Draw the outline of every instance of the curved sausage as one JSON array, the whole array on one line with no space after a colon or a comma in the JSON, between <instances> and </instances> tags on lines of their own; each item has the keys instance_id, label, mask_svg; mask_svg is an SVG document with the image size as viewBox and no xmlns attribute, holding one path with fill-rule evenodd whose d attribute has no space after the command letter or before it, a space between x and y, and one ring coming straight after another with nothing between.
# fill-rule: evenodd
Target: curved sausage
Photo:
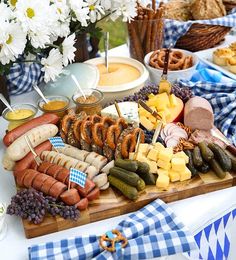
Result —
<instances>
[{"instance_id":1,"label":"curved sausage","mask_svg":"<svg viewBox=\"0 0 236 260\"><path fill-rule=\"evenodd\" d=\"M53 178L54 177L48 176L48 177L43 183L43 186L42 184L41 190L44 194L48 195L50 188L58 181Z\"/></svg>"},{"instance_id":2,"label":"curved sausage","mask_svg":"<svg viewBox=\"0 0 236 260\"><path fill-rule=\"evenodd\" d=\"M88 206L88 199L86 198L82 198L76 205L77 208L82 211L83 210L85 210Z\"/></svg>"},{"instance_id":3,"label":"curved sausage","mask_svg":"<svg viewBox=\"0 0 236 260\"><path fill-rule=\"evenodd\" d=\"M28 131L35 127L45 124L57 124L58 120L59 122L59 118L57 115L49 113L47 113L35 118L21 125L10 131L5 135L3 139L3 143L7 146L8 146L13 143L16 139L24 134Z\"/></svg>"},{"instance_id":4,"label":"curved sausage","mask_svg":"<svg viewBox=\"0 0 236 260\"><path fill-rule=\"evenodd\" d=\"M92 201L99 198L100 194L100 191L98 187L97 187L90 192L89 193L86 197L89 201Z\"/></svg>"},{"instance_id":5,"label":"curved sausage","mask_svg":"<svg viewBox=\"0 0 236 260\"><path fill-rule=\"evenodd\" d=\"M32 187L32 184L35 177L39 174L41 174L38 171L30 169L25 170L27 173L24 178L23 182L24 186L28 188Z\"/></svg>"},{"instance_id":6,"label":"curved sausage","mask_svg":"<svg viewBox=\"0 0 236 260\"><path fill-rule=\"evenodd\" d=\"M19 161L17 161L15 167L14 166L14 171L21 171L25 169L30 168L32 163L33 163L34 159L33 155L30 151L24 158ZM51 142L47 140L36 147L34 148L35 152L39 155L44 151L51 151L52 147Z\"/></svg>"},{"instance_id":7,"label":"curved sausage","mask_svg":"<svg viewBox=\"0 0 236 260\"><path fill-rule=\"evenodd\" d=\"M49 162L42 162L37 169L39 172L46 174L47 170L52 166L53 166L53 164Z\"/></svg>"},{"instance_id":8,"label":"curved sausage","mask_svg":"<svg viewBox=\"0 0 236 260\"><path fill-rule=\"evenodd\" d=\"M60 197L64 203L66 203L68 205L74 205L80 201L80 197L77 189L73 188L73 189L68 190L64 192L60 195Z\"/></svg>"},{"instance_id":9,"label":"curved sausage","mask_svg":"<svg viewBox=\"0 0 236 260\"><path fill-rule=\"evenodd\" d=\"M92 189L95 187L95 183L92 181L88 179L86 179L85 187L84 188L78 185L77 188L77 189L79 192L81 196L86 197L89 192L93 190Z\"/></svg>"},{"instance_id":10,"label":"curved sausage","mask_svg":"<svg viewBox=\"0 0 236 260\"><path fill-rule=\"evenodd\" d=\"M59 182L54 183L51 187L48 193L51 196L57 199L67 188L68 187L64 184L58 181Z\"/></svg>"},{"instance_id":11,"label":"curved sausage","mask_svg":"<svg viewBox=\"0 0 236 260\"><path fill-rule=\"evenodd\" d=\"M46 179L50 177L50 176L47 175L42 173L39 173L35 178L33 181L32 186L33 188L39 191L41 191L41 186L42 188L43 184L46 180Z\"/></svg>"}]
</instances>

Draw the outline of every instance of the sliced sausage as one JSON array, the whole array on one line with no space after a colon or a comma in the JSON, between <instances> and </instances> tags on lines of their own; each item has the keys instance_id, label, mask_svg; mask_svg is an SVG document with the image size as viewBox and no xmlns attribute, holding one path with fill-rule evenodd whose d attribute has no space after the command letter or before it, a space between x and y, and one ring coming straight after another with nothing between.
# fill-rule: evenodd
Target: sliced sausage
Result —
<instances>
[{"instance_id":1,"label":"sliced sausage","mask_svg":"<svg viewBox=\"0 0 236 260\"><path fill-rule=\"evenodd\" d=\"M80 197L77 189L73 188L74 189L70 189L63 192L60 196L60 197L64 203L66 203L68 205L74 205L80 201Z\"/></svg>"},{"instance_id":2,"label":"sliced sausage","mask_svg":"<svg viewBox=\"0 0 236 260\"><path fill-rule=\"evenodd\" d=\"M59 182L54 183L51 187L48 194L53 197L57 199L67 188L68 187L64 184L58 181Z\"/></svg>"},{"instance_id":3,"label":"sliced sausage","mask_svg":"<svg viewBox=\"0 0 236 260\"><path fill-rule=\"evenodd\" d=\"M82 198L76 205L77 208L82 211L83 210L85 210L88 206L88 199L86 198Z\"/></svg>"},{"instance_id":4,"label":"sliced sausage","mask_svg":"<svg viewBox=\"0 0 236 260\"><path fill-rule=\"evenodd\" d=\"M58 181L53 178L54 177L48 176L48 177L44 182L41 188L41 190L44 194L48 195L49 193L50 188Z\"/></svg>"},{"instance_id":5,"label":"sliced sausage","mask_svg":"<svg viewBox=\"0 0 236 260\"><path fill-rule=\"evenodd\" d=\"M27 170L21 170L23 171L18 171L14 173L15 175L17 184L21 187L25 186L24 185L24 180L25 176L30 172L27 172Z\"/></svg>"},{"instance_id":6,"label":"sliced sausage","mask_svg":"<svg viewBox=\"0 0 236 260\"><path fill-rule=\"evenodd\" d=\"M67 169L62 167L62 169L60 170L55 178L59 181L63 182L61 183L66 183L67 177L69 181L69 179L70 171Z\"/></svg>"},{"instance_id":7,"label":"sliced sausage","mask_svg":"<svg viewBox=\"0 0 236 260\"><path fill-rule=\"evenodd\" d=\"M86 179L85 187L84 188L78 185L77 188L81 196L86 197L89 192L93 190L92 189L95 187L95 183L92 181L88 179Z\"/></svg>"},{"instance_id":8,"label":"sliced sausage","mask_svg":"<svg viewBox=\"0 0 236 260\"><path fill-rule=\"evenodd\" d=\"M14 168L14 170L19 171L29 168L32 168L31 165L34 161L35 162L33 154L30 151L24 158L16 162L16 164ZM46 140L48 141L46 141L34 148L35 152L39 155L44 151L50 151L52 149L52 145L51 145L50 141Z\"/></svg>"},{"instance_id":9,"label":"sliced sausage","mask_svg":"<svg viewBox=\"0 0 236 260\"><path fill-rule=\"evenodd\" d=\"M24 186L28 188L32 187L32 183L35 177L39 174L41 174L37 171L32 169L29 169L25 170L28 174L25 175L23 182Z\"/></svg>"},{"instance_id":10,"label":"sliced sausage","mask_svg":"<svg viewBox=\"0 0 236 260\"><path fill-rule=\"evenodd\" d=\"M37 175L34 179L32 185L33 188L39 191L41 191L41 186L42 188L43 184L49 176L45 174L41 173Z\"/></svg>"},{"instance_id":11,"label":"sliced sausage","mask_svg":"<svg viewBox=\"0 0 236 260\"><path fill-rule=\"evenodd\" d=\"M89 201L92 201L99 198L100 194L100 191L98 187L97 187L94 189L86 196Z\"/></svg>"},{"instance_id":12,"label":"sliced sausage","mask_svg":"<svg viewBox=\"0 0 236 260\"><path fill-rule=\"evenodd\" d=\"M55 164L54 164L50 167L49 167L46 173L46 174L51 176L56 179L58 178L56 177L59 172L63 169L64 169L64 168Z\"/></svg>"},{"instance_id":13,"label":"sliced sausage","mask_svg":"<svg viewBox=\"0 0 236 260\"><path fill-rule=\"evenodd\" d=\"M70 182L70 188L76 188L78 185L76 183L72 182ZM66 178L65 183L68 187L69 185L69 179L70 175Z\"/></svg>"},{"instance_id":14,"label":"sliced sausage","mask_svg":"<svg viewBox=\"0 0 236 260\"><path fill-rule=\"evenodd\" d=\"M49 162L44 161L46 162L42 162L39 166L37 170L42 173L46 174L47 171L53 164Z\"/></svg>"}]
</instances>

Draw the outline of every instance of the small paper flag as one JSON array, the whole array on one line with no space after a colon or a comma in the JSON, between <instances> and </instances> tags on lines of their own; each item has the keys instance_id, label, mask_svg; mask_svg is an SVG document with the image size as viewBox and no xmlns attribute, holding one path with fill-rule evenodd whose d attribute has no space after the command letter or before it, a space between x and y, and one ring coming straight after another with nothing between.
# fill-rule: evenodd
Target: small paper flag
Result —
<instances>
[{"instance_id":1,"label":"small paper flag","mask_svg":"<svg viewBox=\"0 0 236 260\"><path fill-rule=\"evenodd\" d=\"M65 145L61 137L50 137L52 138L48 138L51 143L55 149L58 148L66 147L65 146Z\"/></svg>"},{"instance_id":2,"label":"small paper flag","mask_svg":"<svg viewBox=\"0 0 236 260\"><path fill-rule=\"evenodd\" d=\"M72 182L76 183L80 186L84 188L86 181L87 175L85 173L73 168L71 168L70 171L70 175L69 180Z\"/></svg>"}]
</instances>

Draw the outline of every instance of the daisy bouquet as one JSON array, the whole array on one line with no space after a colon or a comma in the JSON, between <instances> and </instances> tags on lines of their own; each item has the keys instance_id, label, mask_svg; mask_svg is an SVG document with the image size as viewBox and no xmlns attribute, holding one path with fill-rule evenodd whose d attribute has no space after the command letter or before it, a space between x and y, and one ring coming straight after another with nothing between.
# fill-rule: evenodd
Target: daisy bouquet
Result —
<instances>
[{"instance_id":1,"label":"daisy bouquet","mask_svg":"<svg viewBox=\"0 0 236 260\"><path fill-rule=\"evenodd\" d=\"M65 66L74 61L76 48L74 46L77 36L82 33L89 33L93 31L100 31L96 27L97 22L103 19L110 19L114 21L120 16L124 22L130 21L136 14L136 0L0 0L0 75L8 75L16 64L39 64L40 72L46 82L53 80L60 74Z\"/></svg>"}]
</instances>

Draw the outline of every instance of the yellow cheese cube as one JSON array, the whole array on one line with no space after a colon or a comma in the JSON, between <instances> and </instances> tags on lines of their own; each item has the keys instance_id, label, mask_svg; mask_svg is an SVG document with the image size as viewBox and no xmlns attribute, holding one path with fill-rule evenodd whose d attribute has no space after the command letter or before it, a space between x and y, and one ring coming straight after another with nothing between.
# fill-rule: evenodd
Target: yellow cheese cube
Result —
<instances>
[{"instance_id":1,"label":"yellow cheese cube","mask_svg":"<svg viewBox=\"0 0 236 260\"><path fill-rule=\"evenodd\" d=\"M151 113L150 113L145 109L141 107L137 110L139 111L139 116L143 116L148 117L146 116L151 115Z\"/></svg>"},{"instance_id":2,"label":"yellow cheese cube","mask_svg":"<svg viewBox=\"0 0 236 260\"><path fill-rule=\"evenodd\" d=\"M148 95L149 100L150 99L155 97L155 94L152 93Z\"/></svg>"},{"instance_id":3,"label":"yellow cheese cube","mask_svg":"<svg viewBox=\"0 0 236 260\"><path fill-rule=\"evenodd\" d=\"M156 181L156 185L158 187L156 188L167 189L169 185L169 177L163 174L164 175L159 175Z\"/></svg>"},{"instance_id":4,"label":"yellow cheese cube","mask_svg":"<svg viewBox=\"0 0 236 260\"><path fill-rule=\"evenodd\" d=\"M138 152L137 155L136 160L140 161L143 160L144 157L146 159L145 155L142 154L144 153Z\"/></svg>"},{"instance_id":5,"label":"yellow cheese cube","mask_svg":"<svg viewBox=\"0 0 236 260\"><path fill-rule=\"evenodd\" d=\"M169 176L169 174L168 170L165 170L161 168L158 168L157 171L158 176L159 175L163 175L163 174L167 176Z\"/></svg>"},{"instance_id":6,"label":"yellow cheese cube","mask_svg":"<svg viewBox=\"0 0 236 260\"><path fill-rule=\"evenodd\" d=\"M147 118L154 124L156 123L157 119L151 114L149 114Z\"/></svg>"},{"instance_id":7,"label":"yellow cheese cube","mask_svg":"<svg viewBox=\"0 0 236 260\"><path fill-rule=\"evenodd\" d=\"M166 162L170 162L171 158L172 160L173 153L173 149L166 148L161 150L160 151L158 156L158 160L159 159Z\"/></svg>"},{"instance_id":8,"label":"yellow cheese cube","mask_svg":"<svg viewBox=\"0 0 236 260\"><path fill-rule=\"evenodd\" d=\"M177 106L178 103L177 102L176 96L173 94L172 94L169 96L170 106L173 107Z\"/></svg>"},{"instance_id":9,"label":"yellow cheese cube","mask_svg":"<svg viewBox=\"0 0 236 260\"><path fill-rule=\"evenodd\" d=\"M154 130L154 124L144 116L140 116L140 122L146 129L150 131Z\"/></svg>"},{"instance_id":10,"label":"yellow cheese cube","mask_svg":"<svg viewBox=\"0 0 236 260\"><path fill-rule=\"evenodd\" d=\"M158 150L159 151L163 149L165 149L165 147L163 146L164 145L159 142L158 142L154 144L154 149Z\"/></svg>"},{"instance_id":11,"label":"yellow cheese cube","mask_svg":"<svg viewBox=\"0 0 236 260\"><path fill-rule=\"evenodd\" d=\"M173 158L183 158L184 159L186 164L189 163L189 158L182 150L181 152L177 152L177 153L173 155Z\"/></svg>"},{"instance_id":12,"label":"yellow cheese cube","mask_svg":"<svg viewBox=\"0 0 236 260\"><path fill-rule=\"evenodd\" d=\"M185 170L185 160L182 158L174 158L171 160L171 164L172 170L180 172Z\"/></svg>"},{"instance_id":13,"label":"yellow cheese cube","mask_svg":"<svg viewBox=\"0 0 236 260\"><path fill-rule=\"evenodd\" d=\"M157 166L166 170L169 170L171 167L171 163L169 162L158 159L157 162Z\"/></svg>"},{"instance_id":14,"label":"yellow cheese cube","mask_svg":"<svg viewBox=\"0 0 236 260\"><path fill-rule=\"evenodd\" d=\"M157 163L155 161L147 160L147 162L150 168L150 173L156 174L157 172Z\"/></svg>"},{"instance_id":15,"label":"yellow cheese cube","mask_svg":"<svg viewBox=\"0 0 236 260\"><path fill-rule=\"evenodd\" d=\"M165 116L166 120L169 120L171 117L171 113L169 109L167 108L163 111L165 112Z\"/></svg>"},{"instance_id":16,"label":"yellow cheese cube","mask_svg":"<svg viewBox=\"0 0 236 260\"><path fill-rule=\"evenodd\" d=\"M169 175L171 182L179 181L180 179L180 173L171 169L170 171L169 169Z\"/></svg>"},{"instance_id":17,"label":"yellow cheese cube","mask_svg":"<svg viewBox=\"0 0 236 260\"><path fill-rule=\"evenodd\" d=\"M191 172L186 166L184 170L185 171L180 172L180 181L184 181L190 179L191 179Z\"/></svg>"},{"instance_id":18,"label":"yellow cheese cube","mask_svg":"<svg viewBox=\"0 0 236 260\"><path fill-rule=\"evenodd\" d=\"M148 154L147 157L147 158L156 162L157 160L157 158L159 151L154 149L151 149Z\"/></svg>"},{"instance_id":19,"label":"yellow cheese cube","mask_svg":"<svg viewBox=\"0 0 236 260\"><path fill-rule=\"evenodd\" d=\"M156 107L154 106L149 107L154 111L156 111Z\"/></svg>"},{"instance_id":20,"label":"yellow cheese cube","mask_svg":"<svg viewBox=\"0 0 236 260\"><path fill-rule=\"evenodd\" d=\"M166 122L165 112L163 111L158 111L158 114L161 116L162 120L163 123L167 123Z\"/></svg>"},{"instance_id":21,"label":"yellow cheese cube","mask_svg":"<svg viewBox=\"0 0 236 260\"><path fill-rule=\"evenodd\" d=\"M146 103L149 107L154 106L156 107L157 101L156 96L152 98L147 101L146 102Z\"/></svg>"},{"instance_id":22,"label":"yellow cheese cube","mask_svg":"<svg viewBox=\"0 0 236 260\"><path fill-rule=\"evenodd\" d=\"M129 159L132 160L134 159L134 154L136 153L133 152L131 153L129 153Z\"/></svg>"},{"instance_id":23,"label":"yellow cheese cube","mask_svg":"<svg viewBox=\"0 0 236 260\"><path fill-rule=\"evenodd\" d=\"M143 154L146 155L148 150L149 144L145 143L140 143L139 145L138 152Z\"/></svg>"}]
</instances>

